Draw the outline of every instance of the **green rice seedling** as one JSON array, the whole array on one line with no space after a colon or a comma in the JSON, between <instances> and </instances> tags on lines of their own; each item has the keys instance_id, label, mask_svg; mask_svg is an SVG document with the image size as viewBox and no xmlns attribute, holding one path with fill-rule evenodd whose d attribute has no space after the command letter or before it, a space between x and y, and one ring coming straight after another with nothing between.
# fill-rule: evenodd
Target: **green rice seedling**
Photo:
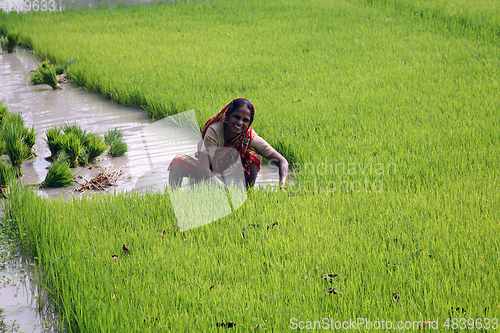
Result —
<instances>
[{"instance_id":1,"label":"green rice seedling","mask_svg":"<svg viewBox=\"0 0 500 333\"><path fill-rule=\"evenodd\" d=\"M31 82L35 84L46 84L50 86L54 90L58 89L62 89L58 82L58 81L54 67L47 62L46 67L45 64L39 65L35 73L32 73L31 78Z\"/></svg>"},{"instance_id":2,"label":"green rice seedling","mask_svg":"<svg viewBox=\"0 0 500 333\"><path fill-rule=\"evenodd\" d=\"M0 127L1 129L4 120L8 115L8 107L4 105L4 104L0 102Z\"/></svg>"},{"instance_id":3,"label":"green rice seedling","mask_svg":"<svg viewBox=\"0 0 500 333\"><path fill-rule=\"evenodd\" d=\"M40 68L44 68L45 70L51 67L53 68L56 74L56 75L60 75L64 73L65 68L65 64L59 64L52 66L48 60L44 62L37 68L37 69L30 73L30 82L35 85L42 84L44 83L43 78L43 76L40 70Z\"/></svg>"},{"instance_id":4,"label":"green rice seedling","mask_svg":"<svg viewBox=\"0 0 500 333\"><path fill-rule=\"evenodd\" d=\"M79 157L79 162L81 166L85 166L89 161L89 154L87 148L87 147L82 145L82 149L81 153Z\"/></svg>"},{"instance_id":5,"label":"green rice seedling","mask_svg":"<svg viewBox=\"0 0 500 333\"><path fill-rule=\"evenodd\" d=\"M97 135L93 133L90 133L86 136L85 140L83 144L85 147L88 154L88 161L90 162L94 161L97 157L104 153L104 151L109 147L103 142L102 138Z\"/></svg>"},{"instance_id":6,"label":"green rice seedling","mask_svg":"<svg viewBox=\"0 0 500 333\"><path fill-rule=\"evenodd\" d=\"M20 115L16 114L8 114L3 123L1 135L5 145L5 151L9 158L16 175L18 177L22 175L22 170L21 168L22 162L30 156L30 148L24 143L24 136L29 140L30 135L25 135L26 132L30 133L24 126L24 121Z\"/></svg>"},{"instance_id":7,"label":"green rice seedling","mask_svg":"<svg viewBox=\"0 0 500 333\"><path fill-rule=\"evenodd\" d=\"M61 150L62 148L63 136L60 128L54 127L49 128L46 132L46 138L44 139L47 144L49 149L51 153L50 159L52 160L56 160L58 156L58 154Z\"/></svg>"},{"instance_id":8,"label":"green rice seedling","mask_svg":"<svg viewBox=\"0 0 500 333\"><path fill-rule=\"evenodd\" d=\"M42 75L39 69L40 69L40 67L46 68L48 66L49 62L50 61L46 61L41 64L43 65L39 65L38 68L30 73L30 82L35 85L42 84L43 84L43 80Z\"/></svg>"},{"instance_id":9,"label":"green rice seedling","mask_svg":"<svg viewBox=\"0 0 500 333\"><path fill-rule=\"evenodd\" d=\"M2 127L2 128L7 125L12 125L15 130L20 133L24 130L25 126L24 120L20 114L16 114L10 113L7 112L3 118ZM6 128L2 130L5 131L10 130Z\"/></svg>"},{"instance_id":10,"label":"green rice seedling","mask_svg":"<svg viewBox=\"0 0 500 333\"><path fill-rule=\"evenodd\" d=\"M67 162L62 160L58 160L53 162L49 169L44 181L42 182L42 186L47 187L66 187L70 185L74 180L74 176Z\"/></svg>"},{"instance_id":11,"label":"green rice seedling","mask_svg":"<svg viewBox=\"0 0 500 333\"><path fill-rule=\"evenodd\" d=\"M62 130L65 135L68 134L72 133L76 135L79 139L81 143L84 143L88 134L88 132L75 123L71 124L64 124L62 128Z\"/></svg>"},{"instance_id":12,"label":"green rice seedling","mask_svg":"<svg viewBox=\"0 0 500 333\"><path fill-rule=\"evenodd\" d=\"M0 39L0 43L2 48L4 52L11 53L15 52L16 48L19 43L19 36L17 35L9 35L5 36L1 36Z\"/></svg>"},{"instance_id":13,"label":"green rice seedling","mask_svg":"<svg viewBox=\"0 0 500 333\"><path fill-rule=\"evenodd\" d=\"M115 140L111 142L109 150L109 155L113 157L118 157L122 156L128 151L128 147L126 143L121 139L115 139Z\"/></svg>"},{"instance_id":14,"label":"green rice seedling","mask_svg":"<svg viewBox=\"0 0 500 333\"><path fill-rule=\"evenodd\" d=\"M127 152L128 148L126 144L123 139L123 131L117 128L113 128L115 129L110 130L105 134L104 138L104 142L110 147L109 151L109 155L113 157L117 157L122 156Z\"/></svg>"},{"instance_id":15,"label":"green rice seedling","mask_svg":"<svg viewBox=\"0 0 500 333\"><path fill-rule=\"evenodd\" d=\"M29 157L29 149L22 141L22 133L16 130L18 129L12 124L8 124L10 125L4 126L3 136L5 144L5 149L6 153L9 157L12 167L15 171L15 175L18 177L22 176L22 171L21 166L23 161Z\"/></svg>"},{"instance_id":16,"label":"green rice seedling","mask_svg":"<svg viewBox=\"0 0 500 333\"><path fill-rule=\"evenodd\" d=\"M71 132L63 136L62 143L62 150L66 155L70 165L72 168L76 167L82 163L82 156L84 152L84 149L79 137L75 133Z\"/></svg>"},{"instance_id":17,"label":"green rice seedling","mask_svg":"<svg viewBox=\"0 0 500 333\"><path fill-rule=\"evenodd\" d=\"M108 146L116 139L122 139L123 137L123 131L117 128L113 128L115 129L110 130L106 133L104 137L104 141Z\"/></svg>"},{"instance_id":18,"label":"green rice seedling","mask_svg":"<svg viewBox=\"0 0 500 333\"><path fill-rule=\"evenodd\" d=\"M36 153L32 150L36 142L36 137L37 133L34 128L33 126L30 131L28 128L24 128L22 139L23 143L25 144L29 151L28 158L31 158L36 157Z\"/></svg>"},{"instance_id":19,"label":"green rice seedling","mask_svg":"<svg viewBox=\"0 0 500 333\"><path fill-rule=\"evenodd\" d=\"M65 69L65 64L57 64L55 65L54 66L54 70L57 76L58 75L62 75L64 73Z\"/></svg>"},{"instance_id":20,"label":"green rice seedling","mask_svg":"<svg viewBox=\"0 0 500 333\"><path fill-rule=\"evenodd\" d=\"M63 161L64 161L70 165L70 160L68 155L65 151L65 150L61 148L61 149L57 154L57 159L52 159L52 161L58 160ZM61 146L62 148L62 144L61 142Z\"/></svg>"},{"instance_id":21,"label":"green rice seedling","mask_svg":"<svg viewBox=\"0 0 500 333\"><path fill-rule=\"evenodd\" d=\"M2 160L0 160L0 190L1 194L5 197L5 193L6 189L15 176L13 169L6 163Z\"/></svg>"}]
</instances>

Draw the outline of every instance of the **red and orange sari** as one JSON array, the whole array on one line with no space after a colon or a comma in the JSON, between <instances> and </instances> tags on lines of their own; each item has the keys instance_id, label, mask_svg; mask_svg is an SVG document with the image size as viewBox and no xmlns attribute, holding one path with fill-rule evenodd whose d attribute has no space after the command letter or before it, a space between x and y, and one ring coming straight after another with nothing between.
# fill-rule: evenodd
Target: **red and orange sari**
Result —
<instances>
[{"instance_id":1,"label":"red and orange sari","mask_svg":"<svg viewBox=\"0 0 500 333\"><path fill-rule=\"evenodd\" d=\"M250 176L250 164L255 163L258 167L260 172L260 162L256 150L250 147L250 143L257 134L254 130L250 128L251 124L250 122L248 130L240 134L228 143L224 145L224 148L232 148L238 151L244 169L245 177ZM226 112L233 101L230 101L224 108L205 123L202 132L202 139L199 141L195 158L185 154L177 154L171 163L179 165L195 173L198 173L198 156L201 151L206 132L211 125L217 122L223 122L226 116ZM232 149L221 149L210 160L211 169L216 173L231 167L235 163L233 154L231 154Z\"/></svg>"}]
</instances>

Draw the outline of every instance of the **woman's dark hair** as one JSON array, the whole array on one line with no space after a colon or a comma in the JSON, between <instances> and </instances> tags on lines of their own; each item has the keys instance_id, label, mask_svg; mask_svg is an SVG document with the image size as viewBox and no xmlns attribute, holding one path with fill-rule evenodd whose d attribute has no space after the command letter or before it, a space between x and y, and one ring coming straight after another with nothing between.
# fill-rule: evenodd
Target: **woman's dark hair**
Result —
<instances>
[{"instance_id":1,"label":"woman's dark hair","mask_svg":"<svg viewBox=\"0 0 500 333\"><path fill-rule=\"evenodd\" d=\"M248 100L244 98L238 98L233 100L226 112L225 119L227 121L232 113L237 109L243 106L247 107L250 111L251 115L250 120L250 125L253 121L255 112L253 104Z\"/></svg>"}]
</instances>

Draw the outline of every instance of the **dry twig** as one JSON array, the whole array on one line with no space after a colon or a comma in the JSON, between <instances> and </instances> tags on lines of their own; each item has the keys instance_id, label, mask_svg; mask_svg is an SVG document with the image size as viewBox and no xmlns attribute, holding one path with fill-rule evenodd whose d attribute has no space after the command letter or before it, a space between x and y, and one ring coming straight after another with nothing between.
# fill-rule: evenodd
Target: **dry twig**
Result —
<instances>
[{"instance_id":1,"label":"dry twig","mask_svg":"<svg viewBox=\"0 0 500 333\"><path fill-rule=\"evenodd\" d=\"M120 168L116 170L110 171L111 166L107 168L102 168L99 172L97 176L89 181L85 180L85 178L83 182L77 182L80 186L73 191L84 192L82 191L90 190L103 191L106 187L113 186L115 182L119 180L124 172Z\"/></svg>"}]
</instances>

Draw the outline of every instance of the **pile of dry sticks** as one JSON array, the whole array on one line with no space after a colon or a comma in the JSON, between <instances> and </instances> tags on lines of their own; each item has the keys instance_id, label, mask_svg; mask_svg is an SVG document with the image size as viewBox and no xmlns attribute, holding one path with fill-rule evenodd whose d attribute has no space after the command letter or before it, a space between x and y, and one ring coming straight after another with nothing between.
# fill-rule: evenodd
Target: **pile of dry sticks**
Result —
<instances>
[{"instance_id":1,"label":"pile of dry sticks","mask_svg":"<svg viewBox=\"0 0 500 333\"><path fill-rule=\"evenodd\" d=\"M89 181L85 179L81 182L75 181L81 186L73 190L75 191L82 192L88 190L92 190L103 191L106 187L113 186L115 182L119 180L124 172L120 168L112 171L110 171L111 167L106 168L102 168L99 172L97 176Z\"/></svg>"}]
</instances>

